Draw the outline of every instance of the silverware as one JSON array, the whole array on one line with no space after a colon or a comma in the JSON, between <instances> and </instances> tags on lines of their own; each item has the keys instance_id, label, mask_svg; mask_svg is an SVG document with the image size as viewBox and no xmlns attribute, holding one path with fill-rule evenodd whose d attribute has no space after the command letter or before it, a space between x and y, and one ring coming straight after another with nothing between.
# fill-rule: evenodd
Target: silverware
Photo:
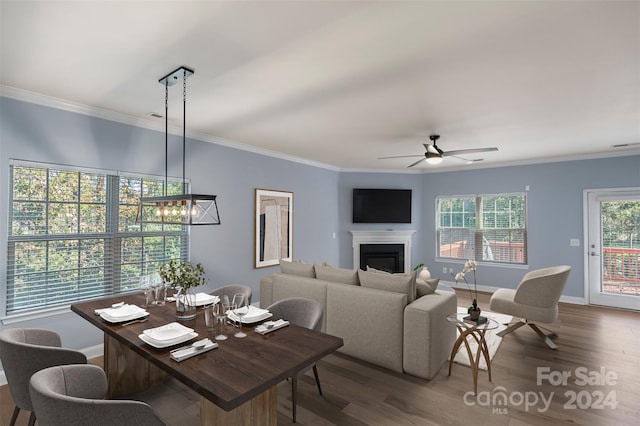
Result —
<instances>
[{"instance_id":1,"label":"silverware","mask_svg":"<svg viewBox=\"0 0 640 426\"><path fill-rule=\"evenodd\" d=\"M148 317L144 317L146 318L138 319L134 320L120 324L122 326L126 326L135 323L140 323L144 322L148 320Z\"/></svg>"},{"instance_id":2,"label":"silverware","mask_svg":"<svg viewBox=\"0 0 640 426\"><path fill-rule=\"evenodd\" d=\"M170 353L174 353L180 351L194 347L197 350L203 349L206 345L206 341L209 339L207 338L204 339L200 340L192 343L188 345L177 348L171 350ZM200 343L204 341L204 344Z\"/></svg>"}]
</instances>

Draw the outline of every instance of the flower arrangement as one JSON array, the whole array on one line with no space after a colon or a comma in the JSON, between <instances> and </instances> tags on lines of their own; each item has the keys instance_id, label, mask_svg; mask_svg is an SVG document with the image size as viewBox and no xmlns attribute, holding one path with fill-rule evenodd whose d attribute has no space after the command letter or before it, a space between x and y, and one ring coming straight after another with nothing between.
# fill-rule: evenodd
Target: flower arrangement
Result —
<instances>
[{"instance_id":1,"label":"flower arrangement","mask_svg":"<svg viewBox=\"0 0 640 426\"><path fill-rule=\"evenodd\" d=\"M477 305L477 294L476 273L477 265L474 260L469 260L465 263L463 271L459 272L454 276L456 284L460 281L464 281L469 291L470 296L472 300L472 305L468 309L468 314L472 315L472 312L477 312L478 316L481 310ZM474 287L472 292L471 288L466 278L466 273L473 271Z\"/></svg>"},{"instance_id":2,"label":"flower arrangement","mask_svg":"<svg viewBox=\"0 0 640 426\"><path fill-rule=\"evenodd\" d=\"M175 290L178 286L184 291L205 284L206 280L204 276L205 272L201 264L199 263L194 266L192 262L185 260L172 260L167 264L160 266L160 274L165 283L169 283L169 286Z\"/></svg>"}]
</instances>

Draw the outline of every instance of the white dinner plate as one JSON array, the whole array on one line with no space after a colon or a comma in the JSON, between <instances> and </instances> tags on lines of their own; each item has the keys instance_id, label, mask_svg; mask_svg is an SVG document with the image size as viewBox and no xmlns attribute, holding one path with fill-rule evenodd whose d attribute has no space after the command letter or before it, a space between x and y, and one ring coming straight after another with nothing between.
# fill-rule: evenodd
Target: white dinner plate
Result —
<instances>
[{"instance_id":1,"label":"white dinner plate","mask_svg":"<svg viewBox=\"0 0 640 426\"><path fill-rule=\"evenodd\" d=\"M242 317L242 324L249 324L261 321L270 318L273 314L267 310L258 308L254 306L249 306L248 312ZM228 317L232 320L237 322L240 318L233 312L228 312ZM240 309L246 309L245 307Z\"/></svg>"},{"instance_id":2,"label":"white dinner plate","mask_svg":"<svg viewBox=\"0 0 640 426\"><path fill-rule=\"evenodd\" d=\"M164 348L186 342L187 341L198 337L198 333L194 332L193 333L189 333L178 338L177 339L165 342L159 342L152 339L143 333L138 336L142 341L156 348Z\"/></svg>"},{"instance_id":3,"label":"white dinner plate","mask_svg":"<svg viewBox=\"0 0 640 426\"><path fill-rule=\"evenodd\" d=\"M127 314L129 315L124 315L114 316L110 315L108 311L102 312L100 315L101 318L110 323L118 323L130 321L143 318L149 316L149 312L148 312L143 309L138 309L140 310ZM118 309L123 309L122 307Z\"/></svg>"},{"instance_id":4,"label":"white dinner plate","mask_svg":"<svg viewBox=\"0 0 640 426\"><path fill-rule=\"evenodd\" d=\"M163 326L144 330L143 333L146 336L157 343L164 343L178 339L183 336L193 332L194 330L176 322L172 322Z\"/></svg>"},{"instance_id":5,"label":"white dinner plate","mask_svg":"<svg viewBox=\"0 0 640 426\"><path fill-rule=\"evenodd\" d=\"M205 293L195 293L195 306L203 306L217 303L219 301L219 297L214 295L210 295ZM185 295L179 295L180 301L183 301ZM187 304L191 304L189 299L187 299Z\"/></svg>"}]
</instances>

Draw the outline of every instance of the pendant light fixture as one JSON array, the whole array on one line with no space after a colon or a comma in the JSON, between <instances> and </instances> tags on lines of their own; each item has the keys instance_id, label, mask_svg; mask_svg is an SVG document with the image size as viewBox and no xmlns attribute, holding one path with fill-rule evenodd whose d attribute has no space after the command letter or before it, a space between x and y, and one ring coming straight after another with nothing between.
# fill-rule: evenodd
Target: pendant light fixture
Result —
<instances>
[{"instance_id":1,"label":"pendant light fixture","mask_svg":"<svg viewBox=\"0 0 640 426\"><path fill-rule=\"evenodd\" d=\"M164 196L141 197L136 221L140 223L155 224L190 225L219 225L220 221L216 195L188 194L185 174L186 132L186 78L194 74L194 71L182 66L159 80L165 87L165 173ZM183 124L182 147L182 195L167 195L168 179L168 88L179 82L182 77L183 87Z\"/></svg>"}]
</instances>

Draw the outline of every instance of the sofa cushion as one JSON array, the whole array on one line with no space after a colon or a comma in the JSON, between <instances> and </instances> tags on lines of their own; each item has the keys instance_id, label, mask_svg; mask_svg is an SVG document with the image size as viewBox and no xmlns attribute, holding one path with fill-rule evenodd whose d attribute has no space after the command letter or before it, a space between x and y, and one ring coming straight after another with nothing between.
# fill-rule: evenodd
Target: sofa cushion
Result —
<instances>
[{"instance_id":1,"label":"sofa cushion","mask_svg":"<svg viewBox=\"0 0 640 426\"><path fill-rule=\"evenodd\" d=\"M280 259L281 272L285 274L294 275L304 277L315 278L315 272L313 264L307 264L303 262L299 261L287 261Z\"/></svg>"},{"instance_id":2,"label":"sofa cushion","mask_svg":"<svg viewBox=\"0 0 640 426\"><path fill-rule=\"evenodd\" d=\"M346 284L353 285L359 285L359 282L357 270L352 270L337 268L331 266L319 265L314 265L315 273L316 277L322 280Z\"/></svg>"},{"instance_id":3,"label":"sofa cushion","mask_svg":"<svg viewBox=\"0 0 640 426\"><path fill-rule=\"evenodd\" d=\"M305 277L283 274L273 274L272 303L291 297L302 297L315 300L321 304L326 312L326 287L328 283L321 280ZM322 320L322 331L326 331L326 313ZM335 284L339 286L344 284Z\"/></svg>"},{"instance_id":4,"label":"sofa cushion","mask_svg":"<svg viewBox=\"0 0 640 426\"><path fill-rule=\"evenodd\" d=\"M440 278L434 278L426 280L416 279L416 298L419 298L425 295L432 294L436 289L438 285Z\"/></svg>"},{"instance_id":5,"label":"sofa cushion","mask_svg":"<svg viewBox=\"0 0 640 426\"><path fill-rule=\"evenodd\" d=\"M410 303L416 299L416 275L415 271L409 274L393 274L368 271L358 270L358 276L361 286L365 287L394 292L403 293L407 295L407 302Z\"/></svg>"},{"instance_id":6,"label":"sofa cushion","mask_svg":"<svg viewBox=\"0 0 640 426\"><path fill-rule=\"evenodd\" d=\"M326 333L343 338L345 344L337 351L360 359L402 373L403 327L404 309L407 303L405 294L336 283L327 283L327 308L326 312L327 322Z\"/></svg>"}]
</instances>

